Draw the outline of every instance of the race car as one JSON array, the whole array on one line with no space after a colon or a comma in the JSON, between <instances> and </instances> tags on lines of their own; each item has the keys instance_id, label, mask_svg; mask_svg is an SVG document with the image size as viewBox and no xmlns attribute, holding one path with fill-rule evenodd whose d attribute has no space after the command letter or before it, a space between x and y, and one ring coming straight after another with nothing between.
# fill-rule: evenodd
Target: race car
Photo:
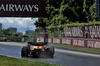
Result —
<instances>
[{"instance_id":1,"label":"race car","mask_svg":"<svg viewBox=\"0 0 100 66\"><path fill-rule=\"evenodd\" d=\"M48 45L48 36L46 32L43 33L44 41L45 42L40 42L40 39L36 38L37 40L34 42L28 42L27 45L22 47L21 52L21 56L24 57L32 57L45 58L53 58L55 52L54 47L55 46ZM40 37L39 34L38 37ZM38 34L38 33L37 32L37 34Z\"/></svg>"},{"instance_id":2,"label":"race car","mask_svg":"<svg viewBox=\"0 0 100 66\"><path fill-rule=\"evenodd\" d=\"M23 48L21 50L21 56L24 57L30 57L28 56L32 57L45 58L53 58L55 51L54 52L54 47L49 45L45 45L44 43L40 43L28 42L27 46L23 46Z\"/></svg>"}]
</instances>

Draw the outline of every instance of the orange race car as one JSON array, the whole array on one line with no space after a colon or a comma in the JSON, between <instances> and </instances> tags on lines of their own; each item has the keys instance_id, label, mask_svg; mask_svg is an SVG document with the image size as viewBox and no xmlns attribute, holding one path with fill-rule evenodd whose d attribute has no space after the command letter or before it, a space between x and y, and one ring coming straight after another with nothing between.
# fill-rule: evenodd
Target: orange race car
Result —
<instances>
[{"instance_id":1,"label":"orange race car","mask_svg":"<svg viewBox=\"0 0 100 66\"><path fill-rule=\"evenodd\" d=\"M54 47L50 45L47 45L48 41L48 38L46 34L44 36L44 42L40 42L40 39L37 39L37 42L28 42L27 45L22 47L21 52L21 56L24 57L30 57L28 56L33 57L46 57L53 58L55 51L54 52Z\"/></svg>"}]
</instances>

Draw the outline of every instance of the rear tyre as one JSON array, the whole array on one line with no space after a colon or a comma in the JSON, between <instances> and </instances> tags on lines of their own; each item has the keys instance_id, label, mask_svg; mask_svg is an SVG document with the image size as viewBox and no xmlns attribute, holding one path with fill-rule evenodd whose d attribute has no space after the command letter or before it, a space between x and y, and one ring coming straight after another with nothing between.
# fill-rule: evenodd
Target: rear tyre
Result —
<instances>
[{"instance_id":1,"label":"rear tyre","mask_svg":"<svg viewBox=\"0 0 100 66\"><path fill-rule=\"evenodd\" d=\"M55 51L54 52L54 48L55 47L51 46L47 49L46 53L49 58L53 58Z\"/></svg>"},{"instance_id":2,"label":"rear tyre","mask_svg":"<svg viewBox=\"0 0 100 66\"><path fill-rule=\"evenodd\" d=\"M28 47L26 47L24 46L21 50L21 56L24 57L28 57Z\"/></svg>"}]
</instances>

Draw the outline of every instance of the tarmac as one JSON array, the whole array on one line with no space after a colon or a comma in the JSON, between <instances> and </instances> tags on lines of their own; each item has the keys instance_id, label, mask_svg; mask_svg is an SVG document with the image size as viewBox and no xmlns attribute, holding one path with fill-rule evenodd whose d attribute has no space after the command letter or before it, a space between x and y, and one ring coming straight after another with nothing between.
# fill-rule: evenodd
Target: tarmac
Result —
<instances>
[{"instance_id":1,"label":"tarmac","mask_svg":"<svg viewBox=\"0 0 100 66\"><path fill-rule=\"evenodd\" d=\"M59 49L68 50L80 52L82 52L94 54L100 55L100 53L89 51L81 50L70 48L66 48L53 45L55 47ZM21 46L22 47L27 45L27 42L0 42L0 44L5 45L6 45L19 46Z\"/></svg>"},{"instance_id":2,"label":"tarmac","mask_svg":"<svg viewBox=\"0 0 100 66\"><path fill-rule=\"evenodd\" d=\"M7 45L18 46L26 46L27 44L27 42L0 42L0 44Z\"/></svg>"}]
</instances>

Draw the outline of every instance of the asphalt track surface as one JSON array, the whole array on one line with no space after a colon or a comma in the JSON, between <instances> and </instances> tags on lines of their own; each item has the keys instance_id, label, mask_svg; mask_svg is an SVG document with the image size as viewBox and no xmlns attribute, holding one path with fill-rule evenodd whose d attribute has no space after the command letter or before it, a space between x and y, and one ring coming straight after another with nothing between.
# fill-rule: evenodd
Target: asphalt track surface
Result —
<instances>
[{"instance_id":1,"label":"asphalt track surface","mask_svg":"<svg viewBox=\"0 0 100 66\"><path fill-rule=\"evenodd\" d=\"M55 45L55 53L54 58L22 58L21 55L21 47L25 45L27 43L23 43L11 42L0 42L0 55L4 55L18 58L26 59L36 61L46 62L50 63L59 64L65 66L100 66L100 55L99 54L95 54L82 52L77 51L69 50L65 48L56 47Z\"/></svg>"}]
</instances>

